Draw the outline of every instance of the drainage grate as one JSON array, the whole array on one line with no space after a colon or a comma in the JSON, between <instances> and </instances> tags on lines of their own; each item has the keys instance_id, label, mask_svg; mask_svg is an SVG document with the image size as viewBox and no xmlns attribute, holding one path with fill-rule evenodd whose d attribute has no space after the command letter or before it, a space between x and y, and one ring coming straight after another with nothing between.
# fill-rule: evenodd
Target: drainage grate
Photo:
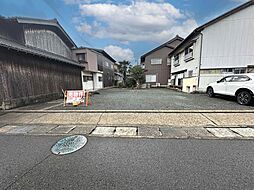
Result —
<instances>
[{"instance_id":1,"label":"drainage grate","mask_svg":"<svg viewBox=\"0 0 254 190\"><path fill-rule=\"evenodd\" d=\"M52 153L58 155L63 155L67 154L72 153L82 148L87 142L87 138L85 136L79 135L73 135L75 136L70 136L62 139L57 142L51 149Z\"/></svg>"}]
</instances>

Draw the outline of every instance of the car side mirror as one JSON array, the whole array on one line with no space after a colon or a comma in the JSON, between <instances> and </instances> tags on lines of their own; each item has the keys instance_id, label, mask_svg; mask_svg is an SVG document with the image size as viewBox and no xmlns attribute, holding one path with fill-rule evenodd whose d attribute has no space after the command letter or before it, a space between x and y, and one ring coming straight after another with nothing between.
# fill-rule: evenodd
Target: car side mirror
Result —
<instances>
[{"instance_id":1,"label":"car side mirror","mask_svg":"<svg viewBox=\"0 0 254 190\"><path fill-rule=\"evenodd\" d=\"M220 83L222 81L217 81L217 83Z\"/></svg>"}]
</instances>

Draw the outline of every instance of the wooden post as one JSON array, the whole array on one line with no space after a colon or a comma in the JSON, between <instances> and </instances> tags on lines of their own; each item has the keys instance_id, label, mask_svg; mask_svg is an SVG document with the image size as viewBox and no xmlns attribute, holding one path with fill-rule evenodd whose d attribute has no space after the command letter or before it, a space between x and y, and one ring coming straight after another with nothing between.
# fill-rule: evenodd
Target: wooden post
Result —
<instances>
[{"instance_id":1,"label":"wooden post","mask_svg":"<svg viewBox=\"0 0 254 190\"><path fill-rule=\"evenodd\" d=\"M66 107L66 101L67 95L67 91L64 91L64 107Z\"/></svg>"},{"instance_id":2,"label":"wooden post","mask_svg":"<svg viewBox=\"0 0 254 190\"><path fill-rule=\"evenodd\" d=\"M89 102L89 91L86 91L86 108L88 106Z\"/></svg>"}]
</instances>

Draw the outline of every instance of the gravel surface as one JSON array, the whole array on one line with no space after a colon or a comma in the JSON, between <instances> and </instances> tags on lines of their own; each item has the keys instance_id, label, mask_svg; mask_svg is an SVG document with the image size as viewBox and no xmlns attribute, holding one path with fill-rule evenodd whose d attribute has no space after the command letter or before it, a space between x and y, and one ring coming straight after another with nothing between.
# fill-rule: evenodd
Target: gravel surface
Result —
<instances>
[{"instance_id":1,"label":"gravel surface","mask_svg":"<svg viewBox=\"0 0 254 190\"><path fill-rule=\"evenodd\" d=\"M188 94L167 89L145 89L139 90L121 89L115 89L100 90L99 93L101 94L95 94L92 98L92 106L85 108L83 105L78 107L74 107L70 106L63 108L62 105L52 108L53 110L57 109L61 109L98 110L244 110L249 109L253 110L254 106L244 106L238 105L234 98L230 97L222 97L210 98L205 94Z\"/></svg>"}]
</instances>

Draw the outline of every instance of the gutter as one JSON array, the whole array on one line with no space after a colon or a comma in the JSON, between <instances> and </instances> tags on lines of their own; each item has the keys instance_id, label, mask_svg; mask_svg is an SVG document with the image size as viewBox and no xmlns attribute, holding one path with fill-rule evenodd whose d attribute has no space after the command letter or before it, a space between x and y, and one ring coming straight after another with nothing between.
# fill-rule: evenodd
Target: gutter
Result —
<instances>
[{"instance_id":1,"label":"gutter","mask_svg":"<svg viewBox=\"0 0 254 190\"><path fill-rule=\"evenodd\" d=\"M203 46L203 34L204 33L200 32L201 38L200 53L199 63L199 67L198 70L199 68L198 75L198 82L197 87L199 91L200 79L201 65L202 52Z\"/></svg>"}]
</instances>

